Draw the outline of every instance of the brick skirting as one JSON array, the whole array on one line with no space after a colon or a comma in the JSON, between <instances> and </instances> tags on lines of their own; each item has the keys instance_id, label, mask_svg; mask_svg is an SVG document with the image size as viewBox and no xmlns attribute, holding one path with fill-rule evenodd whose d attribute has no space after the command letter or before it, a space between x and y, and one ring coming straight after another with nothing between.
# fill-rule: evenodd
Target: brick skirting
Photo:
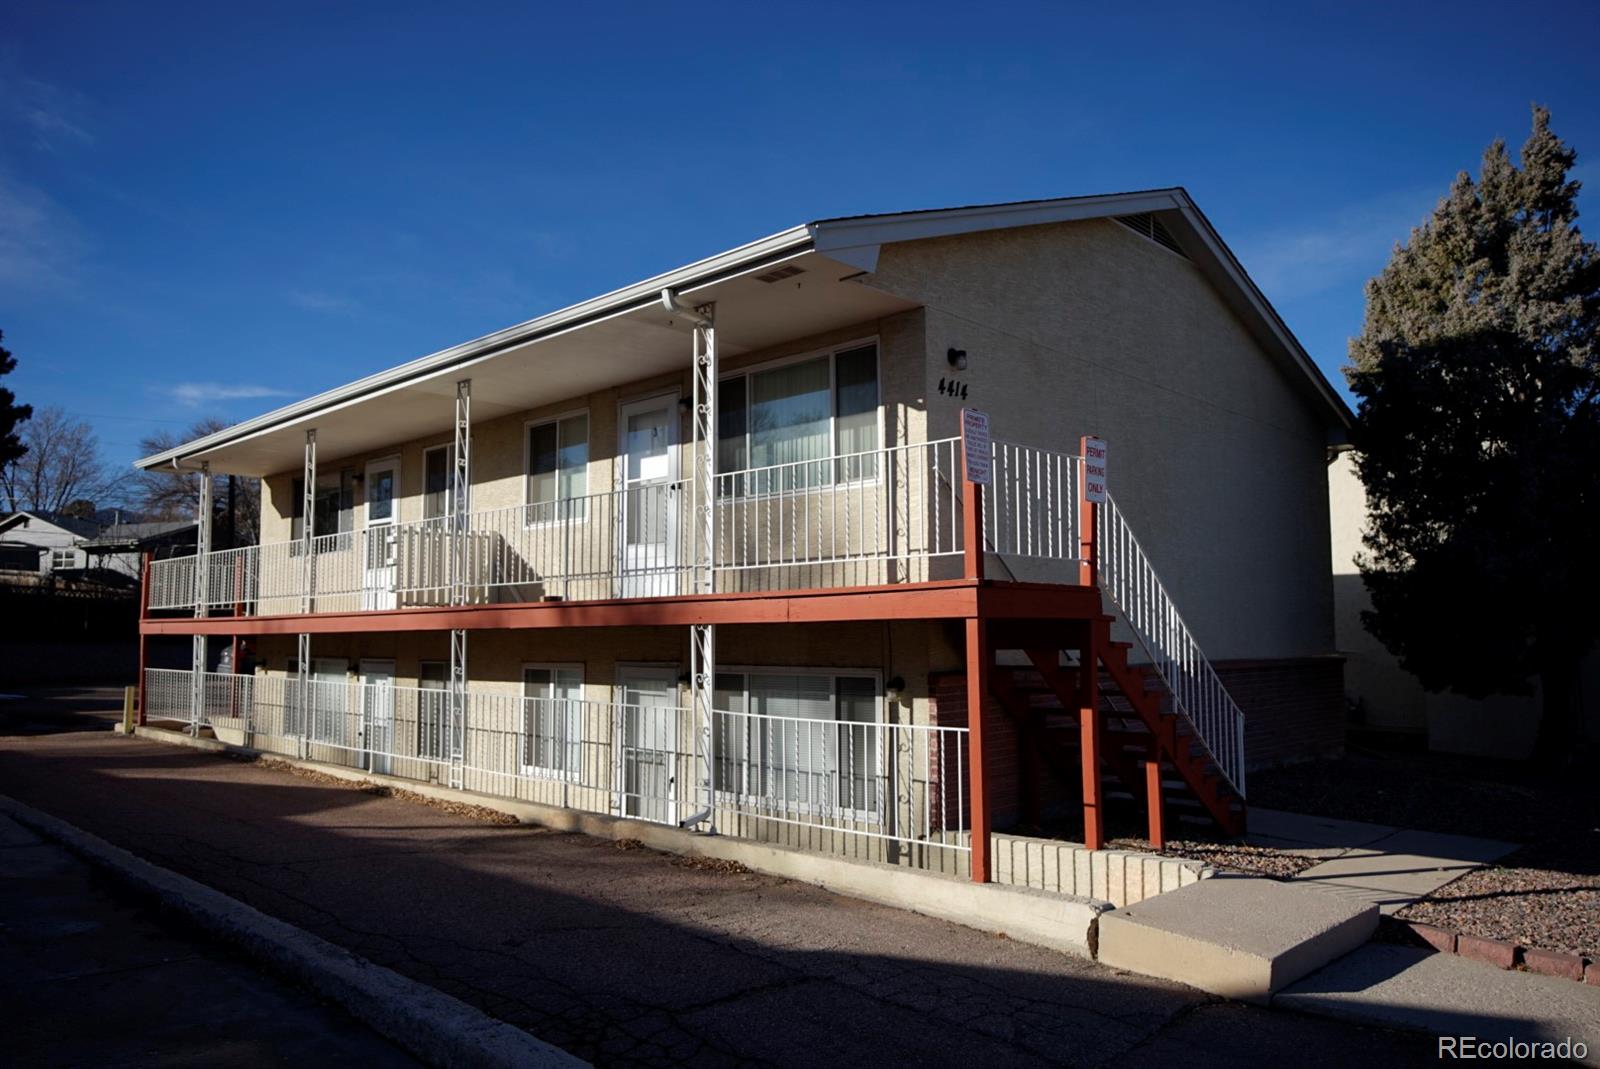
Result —
<instances>
[{"instance_id":1,"label":"brick skirting","mask_svg":"<svg viewBox=\"0 0 1600 1069\"><path fill-rule=\"evenodd\" d=\"M1221 662L1214 665L1219 677L1246 716L1246 767L1253 769L1343 754L1345 726L1343 658L1327 657ZM1018 816L1022 799L1019 753L1021 741L1011 718L991 699L985 724L992 818L1003 827ZM964 672L935 672L929 676L932 722L941 726L968 726ZM1044 808L1076 802L1077 783L1063 784L1037 755L1030 755L1040 792L1039 804Z\"/></svg>"},{"instance_id":2,"label":"brick skirting","mask_svg":"<svg viewBox=\"0 0 1600 1069\"><path fill-rule=\"evenodd\" d=\"M1217 662L1214 666L1218 676L1246 717L1246 766L1248 770L1343 754L1346 725L1342 658L1329 656L1291 659Z\"/></svg>"}]
</instances>

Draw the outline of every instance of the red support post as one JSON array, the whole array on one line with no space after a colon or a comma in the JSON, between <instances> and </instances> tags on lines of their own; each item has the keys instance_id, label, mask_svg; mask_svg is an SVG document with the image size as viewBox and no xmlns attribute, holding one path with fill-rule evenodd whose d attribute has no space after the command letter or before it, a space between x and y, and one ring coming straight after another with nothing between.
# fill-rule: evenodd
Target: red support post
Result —
<instances>
[{"instance_id":1,"label":"red support post","mask_svg":"<svg viewBox=\"0 0 1600 1069\"><path fill-rule=\"evenodd\" d=\"M1146 801L1148 813L1148 835L1152 848L1158 850L1164 848L1166 844L1164 828L1164 810L1162 796L1160 761L1157 755L1144 763L1146 787Z\"/></svg>"},{"instance_id":2,"label":"red support post","mask_svg":"<svg viewBox=\"0 0 1600 1069\"><path fill-rule=\"evenodd\" d=\"M970 480L963 479L965 507L963 513L963 572L965 579L984 579L984 561L982 537L983 528L982 517L983 506L981 485Z\"/></svg>"},{"instance_id":3,"label":"red support post","mask_svg":"<svg viewBox=\"0 0 1600 1069\"><path fill-rule=\"evenodd\" d=\"M1085 648L1081 650L1078 675L1079 687L1079 713L1084 833L1084 844L1088 849L1097 850L1104 847L1104 832L1100 753L1102 729L1099 708L1099 690L1098 686L1101 622L1095 621L1090 624Z\"/></svg>"},{"instance_id":4,"label":"red support post","mask_svg":"<svg viewBox=\"0 0 1600 1069\"><path fill-rule=\"evenodd\" d=\"M142 626L149 615L150 589L150 577L152 554L148 550L142 555L141 568L140 595L138 617L138 677L137 681L138 701L136 724L142 726L146 724L146 682L148 651L148 638Z\"/></svg>"},{"instance_id":5,"label":"red support post","mask_svg":"<svg viewBox=\"0 0 1600 1069\"><path fill-rule=\"evenodd\" d=\"M984 724L988 704L990 643L984 620L978 617L965 619L966 678L967 682L968 757L970 780L971 879L976 883L988 883L991 876L990 842L991 818L988 793L986 748Z\"/></svg>"},{"instance_id":6,"label":"red support post","mask_svg":"<svg viewBox=\"0 0 1600 1069\"><path fill-rule=\"evenodd\" d=\"M1084 459L1079 459L1078 486L1080 527L1079 531L1080 585L1094 588L1098 587L1098 549L1096 504L1087 498L1087 483ZM1080 458L1086 458L1091 437L1087 435L1080 438Z\"/></svg>"}]
</instances>

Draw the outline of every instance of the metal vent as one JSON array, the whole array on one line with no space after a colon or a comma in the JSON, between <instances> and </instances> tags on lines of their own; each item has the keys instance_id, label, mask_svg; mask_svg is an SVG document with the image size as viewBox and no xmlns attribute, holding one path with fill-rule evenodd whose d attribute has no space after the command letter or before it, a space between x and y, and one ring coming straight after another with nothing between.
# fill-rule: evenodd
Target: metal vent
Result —
<instances>
[{"instance_id":1,"label":"metal vent","mask_svg":"<svg viewBox=\"0 0 1600 1069\"><path fill-rule=\"evenodd\" d=\"M754 277L759 281L770 284L804 273L804 269L792 264L788 264Z\"/></svg>"},{"instance_id":2,"label":"metal vent","mask_svg":"<svg viewBox=\"0 0 1600 1069\"><path fill-rule=\"evenodd\" d=\"M1168 229L1150 213L1115 217L1118 222L1180 256L1187 256Z\"/></svg>"}]
</instances>

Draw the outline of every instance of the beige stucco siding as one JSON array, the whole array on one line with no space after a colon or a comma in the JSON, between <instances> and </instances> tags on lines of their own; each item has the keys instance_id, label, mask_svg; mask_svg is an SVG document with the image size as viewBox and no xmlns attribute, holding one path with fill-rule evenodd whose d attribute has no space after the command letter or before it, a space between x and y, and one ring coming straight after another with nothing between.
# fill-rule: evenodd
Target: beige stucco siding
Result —
<instances>
[{"instance_id":1,"label":"beige stucco siding","mask_svg":"<svg viewBox=\"0 0 1600 1069\"><path fill-rule=\"evenodd\" d=\"M1109 486L1208 656L1214 659L1289 657L1329 653L1333 647L1324 458L1328 422L1229 310L1193 264L1109 220L973 234L884 247L872 284L926 303L926 375L922 386L931 438L955 434L962 403L989 412L995 438L1076 452L1079 435L1095 432L1110 443ZM969 387L965 401L939 396L938 381L954 376ZM954 373L945 359L950 346L968 351L969 368Z\"/></svg>"},{"instance_id":2,"label":"beige stucco siding","mask_svg":"<svg viewBox=\"0 0 1600 1069\"><path fill-rule=\"evenodd\" d=\"M588 494L605 494L619 485L619 410L630 402L676 391L681 399L692 395L686 338L684 372L634 382L473 425L472 507L484 553L525 558L535 555L555 539L525 532L523 517L511 510L525 503L525 439L527 424L584 412L589 420ZM920 409L923 337L922 314L919 310L796 340L785 345L724 357L723 372L829 350L856 340L875 339L879 347L882 426L887 442L922 442L926 427ZM361 475L372 461L398 456L400 473L396 518L401 524L423 519L423 457L425 450L449 443L448 436L433 435L356 456L318 458L319 473L324 476L343 471ZM296 470L267 477L262 515L262 545L286 542L291 536ZM280 567L262 569L263 612L296 612L301 578L285 548L269 554ZM593 555L596 569L607 567L605 544L614 528L616 501L600 502L575 534L577 555ZM679 476L687 479L693 471L691 416L686 406L676 408ZM781 568L727 576L730 589L757 589L794 584ZM904 576L857 568L848 574L811 576L805 585L883 582ZM423 558L437 565L426 572L442 571L443 548L427 539L400 547L401 562ZM780 519L785 529L808 529L807 510L821 514L823 505L798 498L786 505L792 514ZM524 600L567 591L520 583L492 595L502 600ZM358 549L350 550L350 560L328 559L324 574L354 574ZM318 611L371 607L347 597L319 599ZM353 523L357 531L366 525L361 482L356 483ZM691 531L687 499L674 520L683 533ZM581 590L570 596L612 596L612 591ZM729 539L741 519L728 517ZM427 603L428 597L417 595L412 603Z\"/></svg>"}]
</instances>

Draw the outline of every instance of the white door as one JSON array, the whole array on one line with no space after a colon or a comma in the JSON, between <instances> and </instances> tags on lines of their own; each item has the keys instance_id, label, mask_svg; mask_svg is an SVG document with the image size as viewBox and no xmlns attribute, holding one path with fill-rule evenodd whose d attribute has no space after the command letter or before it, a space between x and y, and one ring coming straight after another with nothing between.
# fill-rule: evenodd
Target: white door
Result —
<instances>
[{"instance_id":1,"label":"white door","mask_svg":"<svg viewBox=\"0 0 1600 1069\"><path fill-rule=\"evenodd\" d=\"M327 743L342 747L346 745L348 672L347 662L342 659L326 658L313 658L311 668L310 722L307 726L307 735L312 741Z\"/></svg>"},{"instance_id":2,"label":"white door","mask_svg":"<svg viewBox=\"0 0 1600 1069\"><path fill-rule=\"evenodd\" d=\"M622 499L618 512L619 529L618 597L670 596L679 593L677 562L680 496L677 449L678 399L675 393L622 405L619 416L619 467L622 474Z\"/></svg>"},{"instance_id":3,"label":"white door","mask_svg":"<svg viewBox=\"0 0 1600 1069\"><path fill-rule=\"evenodd\" d=\"M395 752L394 705L395 662L391 660L363 659L361 663L361 691L360 746L364 759L364 767L373 772L389 773L392 767L392 756Z\"/></svg>"},{"instance_id":4,"label":"white door","mask_svg":"<svg viewBox=\"0 0 1600 1069\"><path fill-rule=\"evenodd\" d=\"M621 787L620 809L623 815L669 824L677 822L677 672L671 667L632 667L618 670L619 731L621 736L619 780Z\"/></svg>"},{"instance_id":5,"label":"white door","mask_svg":"<svg viewBox=\"0 0 1600 1069\"><path fill-rule=\"evenodd\" d=\"M363 535L363 610L397 608L396 588L396 534L399 463L396 458L368 463L364 482L365 528Z\"/></svg>"}]
</instances>

